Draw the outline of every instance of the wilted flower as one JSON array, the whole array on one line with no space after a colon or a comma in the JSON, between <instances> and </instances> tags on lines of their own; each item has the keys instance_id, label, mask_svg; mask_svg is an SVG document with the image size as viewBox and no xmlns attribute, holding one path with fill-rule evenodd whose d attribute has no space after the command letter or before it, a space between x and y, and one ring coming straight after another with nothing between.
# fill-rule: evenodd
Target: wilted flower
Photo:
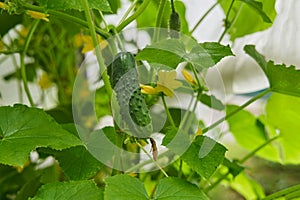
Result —
<instances>
[{"instance_id":1,"label":"wilted flower","mask_svg":"<svg viewBox=\"0 0 300 200\"><path fill-rule=\"evenodd\" d=\"M27 10L26 13L27 14L31 16L33 18L37 19L41 19L45 21L49 22L49 18L48 20L47 16L48 18L49 14L47 14L35 11L29 10Z\"/></svg>"}]
</instances>

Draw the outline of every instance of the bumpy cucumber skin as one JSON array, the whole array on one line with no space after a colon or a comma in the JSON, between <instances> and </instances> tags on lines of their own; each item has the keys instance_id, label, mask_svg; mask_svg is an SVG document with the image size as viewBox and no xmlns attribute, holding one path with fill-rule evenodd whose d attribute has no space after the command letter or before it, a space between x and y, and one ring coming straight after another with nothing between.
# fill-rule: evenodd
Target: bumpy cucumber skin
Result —
<instances>
[{"instance_id":1,"label":"bumpy cucumber skin","mask_svg":"<svg viewBox=\"0 0 300 200\"><path fill-rule=\"evenodd\" d=\"M171 38L179 38L179 33L181 29L181 25L180 18L178 13L174 11L172 11L170 15L169 23L170 35Z\"/></svg>"},{"instance_id":2,"label":"bumpy cucumber skin","mask_svg":"<svg viewBox=\"0 0 300 200\"><path fill-rule=\"evenodd\" d=\"M110 77L110 82L116 93L117 101L119 105L120 109L120 113L123 120L124 120L132 134L139 137L149 137L152 130L151 119L148 108L145 102L145 100L140 88L138 79L138 75L135 61L134 57L131 53L127 52L121 52L116 55L114 60L111 65L108 69L108 73ZM130 116L129 119L128 112Z\"/></svg>"}]
</instances>

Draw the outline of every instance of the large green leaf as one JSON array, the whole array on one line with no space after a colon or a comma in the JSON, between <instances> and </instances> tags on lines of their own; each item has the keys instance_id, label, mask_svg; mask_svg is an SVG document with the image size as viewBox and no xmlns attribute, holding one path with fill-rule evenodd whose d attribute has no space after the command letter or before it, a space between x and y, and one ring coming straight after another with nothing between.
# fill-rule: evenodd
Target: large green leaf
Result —
<instances>
[{"instance_id":1,"label":"large green leaf","mask_svg":"<svg viewBox=\"0 0 300 200\"><path fill-rule=\"evenodd\" d=\"M280 144L279 149L281 149L282 159L282 163L287 164L300 164L300 159L299 161L300 153L299 145L300 137L299 131L300 129L300 98L276 93L274 92L268 101L266 108L266 121L279 130L280 134L279 140Z\"/></svg>"},{"instance_id":2,"label":"large green leaf","mask_svg":"<svg viewBox=\"0 0 300 200\"><path fill-rule=\"evenodd\" d=\"M136 58L139 60L145 60L151 63L157 63L162 64L168 66L172 68L176 68L178 64L184 61L189 62L195 65L199 70L203 68L208 68L213 66L217 63L223 58L227 56L233 55L233 54L229 46L224 46L218 43L210 42L198 44L191 40L187 41L184 39L171 39L163 40L148 46L139 52Z\"/></svg>"},{"instance_id":3,"label":"large green leaf","mask_svg":"<svg viewBox=\"0 0 300 200\"><path fill-rule=\"evenodd\" d=\"M264 143L269 139L267 134L265 132L265 128L258 126L259 122L254 115L247 111L243 110L228 119L227 121L229 125L230 131L234 136L237 142L243 147L250 151L255 149ZM264 147L264 148L257 152L257 155L269 160L276 161L280 161L279 152L277 148L271 143ZM230 113L238 108L238 106L227 105L227 114Z\"/></svg>"},{"instance_id":4,"label":"large green leaf","mask_svg":"<svg viewBox=\"0 0 300 200\"><path fill-rule=\"evenodd\" d=\"M91 155L87 149L83 146L78 146L74 147L71 147L71 148L60 151L55 151L51 152L59 162L59 164L62 169L66 175L68 177L72 180L82 180L90 178L96 174L101 168L103 164Z\"/></svg>"},{"instance_id":5,"label":"large green leaf","mask_svg":"<svg viewBox=\"0 0 300 200\"><path fill-rule=\"evenodd\" d=\"M105 200L129 200L127 199L134 200L145 200L149 199L146 191L142 182L141 182L136 178L132 177L128 175L115 175L117 176L110 177L105 179L106 185L104 194Z\"/></svg>"},{"instance_id":6,"label":"large green leaf","mask_svg":"<svg viewBox=\"0 0 300 200\"><path fill-rule=\"evenodd\" d=\"M237 18L234 21L228 33L230 34L230 38L233 42L237 38L249 34L264 30L268 28L272 25L270 22L273 21L276 15L275 6L275 0L260 0L256 1L252 0L240 0L235 2L229 16L229 20L232 20L237 14ZM225 1L221 1L221 6L226 14L232 1L227 0Z\"/></svg>"},{"instance_id":7,"label":"large green leaf","mask_svg":"<svg viewBox=\"0 0 300 200\"><path fill-rule=\"evenodd\" d=\"M81 0L37 0L38 3L48 9L59 10L65 10L70 9L79 10L83 10L83 5ZM88 0L89 6L91 8L107 12L111 12L111 10L109 2L106 0Z\"/></svg>"},{"instance_id":8,"label":"large green leaf","mask_svg":"<svg viewBox=\"0 0 300 200\"><path fill-rule=\"evenodd\" d=\"M34 198L31 198L31 200L52 200L56 199L67 200L81 200L85 199L92 200L102 200L103 198L103 192L98 188L94 182L89 180L84 180L86 181L80 181L62 182L58 182L50 183L45 185L40 188L37 194Z\"/></svg>"},{"instance_id":9,"label":"large green leaf","mask_svg":"<svg viewBox=\"0 0 300 200\"><path fill-rule=\"evenodd\" d=\"M202 176L207 179L212 175L220 164L222 164L225 155L226 149L224 146L218 143L214 140L208 137L202 136L198 136L181 158L194 170L199 174Z\"/></svg>"},{"instance_id":10,"label":"large green leaf","mask_svg":"<svg viewBox=\"0 0 300 200\"><path fill-rule=\"evenodd\" d=\"M53 149L60 150L74 146L81 145L81 141L73 135L66 131L41 109L32 108L22 105L15 105L12 107L8 106L0 107L0 153L1 151L0 163L11 165L22 166L28 158L30 152L38 147L49 147Z\"/></svg>"},{"instance_id":11,"label":"large green leaf","mask_svg":"<svg viewBox=\"0 0 300 200\"><path fill-rule=\"evenodd\" d=\"M170 178L165 178L161 180L157 186L156 193L156 198L154 199L161 200L208 200L209 198L198 188L194 185L189 182L186 181L178 178L174 178L168 177Z\"/></svg>"},{"instance_id":12,"label":"large green leaf","mask_svg":"<svg viewBox=\"0 0 300 200\"><path fill-rule=\"evenodd\" d=\"M221 43L213 42L205 42L194 46L187 56L186 61L195 64L198 68L200 71L199 67L202 68L208 68L213 66L218 63L221 59L227 56L231 56L235 54L233 54L229 45L225 46L220 44Z\"/></svg>"},{"instance_id":13,"label":"large green leaf","mask_svg":"<svg viewBox=\"0 0 300 200\"><path fill-rule=\"evenodd\" d=\"M264 57L258 52L256 50L254 45L246 45L244 48L245 52L251 56L260 66L266 75L269 81L270 87L272 91L285 94L296 96L300 97L300 70L296 70L294 66L287 67L284 65L275 65L273 61L271 61L267 62Z\"/></svg>"}]
</instances>

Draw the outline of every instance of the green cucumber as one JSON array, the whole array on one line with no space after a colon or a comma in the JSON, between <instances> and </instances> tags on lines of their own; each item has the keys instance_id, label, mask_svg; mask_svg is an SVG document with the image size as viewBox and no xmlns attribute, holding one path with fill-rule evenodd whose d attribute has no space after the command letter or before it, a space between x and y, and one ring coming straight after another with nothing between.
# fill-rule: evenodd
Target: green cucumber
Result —
<instances>
[{"instance_id":1,"label":"green cucumber","mask_svg":"<svg viewBox=\"0 0 300 200\"><path fill-rule=\"evenodd\" d=\"M128 127L131 134L137 137L148 138L152 132L152 122L146 102L140 88L139 83L135 60L133 55L128 52L121 52L116 55L112 63L108 68L108 72L110 79L111 84L115 91L118 104L119 104L121 117Z\"/></svg>"},{"instance_id":2,"label":"green cucumber","mask_svg":"<svg viewBox=\"0 0 300 200\"><path fill-rule=\"evenodd\" d=\"M169 25L170 37L173 38L179 38L179 35L181 28L180 16L179 15L176 11L172 11L170 15L169 21Z\"/></svg>"}]
</instances>

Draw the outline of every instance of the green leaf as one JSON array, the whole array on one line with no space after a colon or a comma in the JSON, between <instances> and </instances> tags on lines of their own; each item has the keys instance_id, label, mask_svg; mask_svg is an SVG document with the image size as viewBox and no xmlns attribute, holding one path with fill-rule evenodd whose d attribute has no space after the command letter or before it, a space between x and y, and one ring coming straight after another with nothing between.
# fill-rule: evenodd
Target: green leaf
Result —
<instances>
[{"instance_id":1,"label":"green leaf","mask_svg":"<svg viewBox=\"0 0 300 200\"><path fill-rule=\"evenodd\" d=\"M185 60L196 65L197 66L195 67L199 66L202 68L208 68L213 66L218 63L221 59L227 56L231 56L235 54L233 54L229 45L225 46L220 44L221 43L213 42L204 42L206 43L201 43L198 45L194 46L188 55L187 54L188 59ZM198 68L200 71L199 67Z\"/></svg>"},{"instance_id":2,"label":"green leaf","mask_svg":"<svg viewBox=\"0 0 300 200\"><path fill-rule=\"evenodd\" d=\"M104 194L105 200L129 200L127 199L134 200L145 200L149 199L146 191L142 182L141 182L136 178L132 177L128 175L114 175L116 176L106 178L105 181L106 183L105 190Z\"/></svg>"},{"instance_id":3,"label":"green leaf","mask_svg":"<svg viewBox=\"0 0 300 200\"><path fill-rule=\"evenodd\" d=\"M191 183L181 179L177 178L173 178L169 177L170 178L165 178L160 181L157 186L155 199L160 200L207 200L209 199L198 187Z\"/></svg>"},{"instance_id":4,"label":"green leaf","mask_svg":"<svg viewBox=\"0 0 300 200\"><path fill-rule=\"evenodd\" d=\"M11 15L1 9L0 22L1 26L0 33L0 37L2 37L9 32L10 28L11 29L18 24L22 23L23 15Z\"/></svg>"},{"instance_id":5,"label":"green leaf","mask_svg":"<svg viewBox=\"0 0 300 200\"><path fill-rule=\"evenodd\" d=\"M269 136L265 132L264 127L258 126L258 121L255 116L253 116L249 111L241 110L236 114L228 119L227 121L229 125L230 131L233 135L238 143L247 150L251 151L255 149L267 141ZM257 155L269 160L278 162L280 159L278 149L271 143L264 147L264 148L257 152ZM227 105L227 114L230 113L238 108L238 106Z\"/></svg>"},{"instance_id":6,"label":"green leaf","mask_svg":"<svg viewBox=\"0 0 300 200\"><path fill-rule=\"evenodd\" d=\"M181 158L194 170L199 174L205 178L208 179L215 171L220 164L222 164L226 150L226 148L222 145L218 143L214 140L208 137L202 136L198 136Z\"/></svg>"},{"instance_id":7,"label":"green leaf","mask_svg":"<svg viewBox=\"0 0 300 200\"><path fill-rule=\"evenodd\" d=\"M93 176L102 168L103 164L100 162L90 154L88 150L83 146L77 146L75 147L71 147L71 148L60 151L53 151L53 153L52 153L59 162L59 164L62 169L67 176L68 177L72 180L82 180L90 178Z\"/></svg>"},{"instance_id":8,"label":"green leaf","mask_svg":"<svg viewBox=\"0 0 300 200\"><path fill-rule=\"evenodd\" d=\"M261 199L265 196L264 191L262 187L259 183L252 179L244 173L242 173L235 177L230 184L231 188L232 188L239 193L246 199Z\"/></svg>"},{"instance_id":9,"label":"green leaf","mask_svg":"<svg viewBox=\"0 0 300 200\"><path fill-rule=\"evenodd\" d=\"M82 1L80 0L37 0L37 1L40 5L45 7L46 9L59 10L66 10L71 9L78 10L82 11L83 9ZM95 9L106 12L111 12L111 10L109 2L106 0L88 0L89 6L91 9Z\"/></svg>"},{"instance_id":10,"label":"green leaf","mask_svg":"<svg viewBox=\"0 0 300 200\"><path fill-rule=\"evenodd\" d=\"M93 181L87 180L83 180L85 181L80 181L60 182L50 183L45 185L40 188L37 194L34 198L31 198L31 200L51 200L55 199L72 200L80 200L84 199L95 200L99 200L103 199L103 193L96 185Z\"/></svg>"},{"instance_id":11,"label":"green leaf","mask_svg":"<svg viewBox=\"0 0 300 200\"><path fill-rule=\"evenodd\" d=\"M201 94L202 95L198 96L198 100L200 101L204 104L211 108L218 110L224 110L225 108L224 104L218 99L213 95Z\"/></svg>"},{"instance_id":12,"label":"green leaf","mask_svg":"<svg viewBox=\"0 0 300 200\"><path fill-rule=\"evenodd\" d=\"M282 163L287 164L300 164L300 159L299 161L300 153L299 145L300 137L299 133L300 127L300 98L276 93L274 93L270 98L267 103L266 108L266 118L267 122L271 124L275 128L279 130L280 136L278 140L279 144L279 149L283 152L280 152L282 156Z\"/></svg>"},{"instance_id":13,"label":"green leaf","mask_svg":"<svg viewBox=\"0 0 300 200\"><path fill-rule=\"evenodd\" d=\"M264 30L268 28L272 25L270 22L273 21L276 15L275 4L275 0L260 0L256 1L252 0L240 0L235 2L229 16L229 21L233 20L235 16L237 16L228 32L230 34L230 38L233 42L236 38L245 36L245 35L253 33ZM226 14L230 5L231 1L227 0L228 1L221 1L220 4L224 11Z\"/></svg>"},{"instance_id":14,"label":"green leaf","mask_svg":"<svg viewBox=\"0 0 300 200\"><path fill-rule=\"evenodd\" d=\"M183 57L184 57L186 53L184 44L179 40L175 39L170 39L166 40L163 40L159 42L149 45L138 53L136 57L137 60L146 60L150 63L157 63L165 65L170 67L174 69L176 68L178 64L184 61Z\"/></svg>"},{"instance_id":15,"label":"green leaf","mask_svg":"<svg viewBox=\"0 0 300 200\"><path fill-rule=\"evenodd\" d=\"M166 39L168 40L163 40L148 46L142 50L138 53L136 59L139 60L145 60L151 63L157 63L165 65L175 69L180 62L186 61L196 65L199 71L203 68L208 68L213 66L217 63L223 58L227 56L233 55L233 54L229 46L224 46L218 43L213 42L207 43L198 44L190 39L186 41L178 39Z\"/></svg>"},{"instance_id":16,"label":"green leaf","mask_svg":"<svg viewBox=\"0 0 300 200\"><path fill-rule=\"evenodd\" d=\"M234 176L232 177L234 177L241 173L244 169L245 168L241 166L235 161L231 161L226 158L224 159L222 164L228 168L230 173Z\"/></svg>"},{"instance_id":17,"label":"green leaf","mask_svg":"<svg viewBox=\"0 0 300 200\"><path fill-rule=\"evenodd\" d=\"M29 108L23 105L15 105L12 107L8 106L0 107L0 128L3 132L0 138L0 152L2 152L2 156L0 158L0 163L9 165L22 166L28 158L30 152L38 147L49 147L53 149L60 150L74 146L81 145L81 141L73 135L66 131L41 109L33 108Z\"/></svg>"},{"instance_id":18,"label":"green leaf","mask_svg":"<svg viewBox=\"0 0 300 200\"><path fill-rule=\"evenodd\" d=\"M245 52L251 56L260 66L266 75L269 81L270 87L272 91L276 92L300 97L300 70L296 70L294 66L287 67L283 64L284 65L275 65L273 61L266 62L265 58L258 52L256 50L254 45L246 45L244 48Z\"/></svg>"},{"instance_id":19,"label":"green leaf","mask_svg":"<svg viewBox=\"0 0 300 200\"><path fill-rule=\"evenodd\" d=\"M241 1L247 4L253 8L261 17L264 21L268 23L272 23L272 21L263 10L263 3L253 0L238 0Z\"/></svg>"}]
</instances>

